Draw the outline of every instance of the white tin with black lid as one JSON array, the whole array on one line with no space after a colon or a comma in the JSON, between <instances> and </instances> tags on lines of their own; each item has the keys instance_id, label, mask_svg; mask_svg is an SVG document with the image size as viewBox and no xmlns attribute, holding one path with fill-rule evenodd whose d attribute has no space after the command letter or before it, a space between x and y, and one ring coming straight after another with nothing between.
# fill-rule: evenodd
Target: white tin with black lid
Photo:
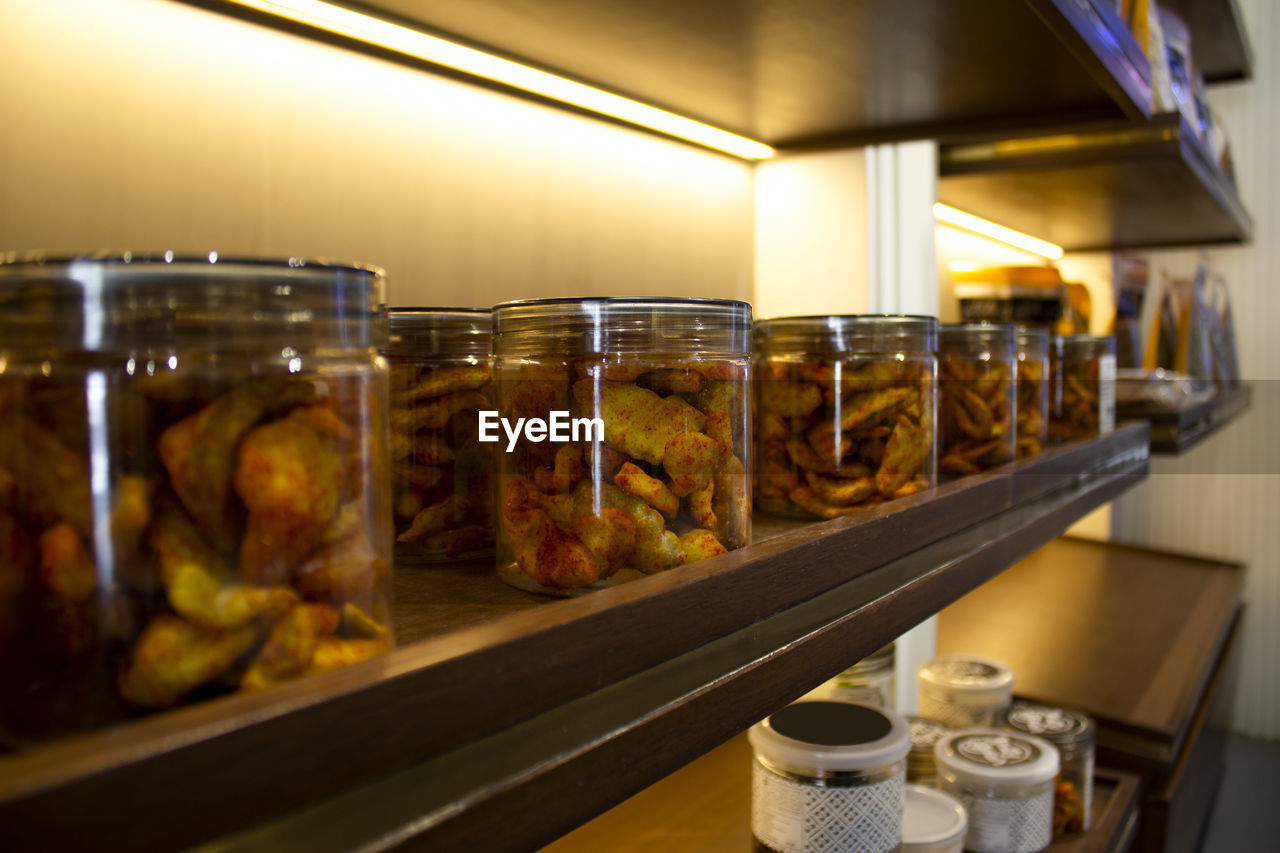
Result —
<instances>
[{"instance_id":1,"label":"white tin with black lid","mask_svg":"<svg viewBox=\"0 0 1280 853\"><path fill-rule=\"evenodd\" d=\"M1059 768L1058 752L1053 745L1042 739L1001 729L968 729L955 732L941 739L934 749L941 789L960 800L968 812L969 820L965 849L974 853L1037 853L1047 848L1052 841L1053 783Z\"/></svg>"},{"instance_id":2,"label":"white tin with black lid","mask_svg":"<svg viewBox=\"0 0 1280 853\"><path fill-rule=\"evenodd\" d=\"M886 853L898 850L901 843L906 754L911 743L907 720L895 712L865 704L806 700L786 707L749 729L748 737L754 751L752 794L752 830L756 850L783 853Z\"/></svg>"}]
</instances>

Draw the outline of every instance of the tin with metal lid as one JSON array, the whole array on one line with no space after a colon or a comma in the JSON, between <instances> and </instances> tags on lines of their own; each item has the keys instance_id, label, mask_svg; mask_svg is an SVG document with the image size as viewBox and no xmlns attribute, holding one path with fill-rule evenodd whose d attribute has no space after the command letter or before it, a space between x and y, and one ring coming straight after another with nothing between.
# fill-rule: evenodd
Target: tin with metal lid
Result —
<instances>
[{"instance_id":1,"label":"tin with metal lid","mask_svg":"<svg viewBox=\"0 0 1280 853\"><path fill-rule=\"evenodd\" d=\"M1095 757L1095 730L1092 720L1081 712L1070 709L1017 701L1002 715L1001 724L1010 729L1047 740L1057 748L1060 760L1060 771L1055 782L1053 824L1055 837L1087 830L1091 824L1091 806Z\"/></svg>"},{"instance_id":2,"label":"tin with metal lid","mask_svg":"<svg viewBox=\"0 0 1280 853\"><path fill-rule=\"evenodd\" d=\"M904 761L910 742L907 720L897 713L867 704L807 700L786 707L749 729L748 738L754 750L751 819L755 850L783 853L886 853L900 849L905 778Z\"/></svg>"},{"instance_id":3,"label":"tin with metal lid","mask_svg":"<svg viewBox=\"0 0 1280 853\"><path fill-rule=\"evenodd\" d=\"M938 657L924 664L918 672L919 715L941 721L954 728L995 725L1000 712L1010 704L1014 679L1012 671L1004 664L991 658L963 654Z\"/></svg>"}]
</instances>

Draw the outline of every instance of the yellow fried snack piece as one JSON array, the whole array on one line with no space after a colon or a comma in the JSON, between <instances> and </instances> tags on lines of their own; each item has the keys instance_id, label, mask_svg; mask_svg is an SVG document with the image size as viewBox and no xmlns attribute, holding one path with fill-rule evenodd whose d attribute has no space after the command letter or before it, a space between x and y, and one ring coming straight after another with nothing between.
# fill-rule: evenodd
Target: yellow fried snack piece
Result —
<instances>
[{"instance_id":1,"label":"yellow fried snack piece","mask_svg":"<svg viewBox=\"0 0 1280 853\"><path fill-rule=\"evenodd\" d=\"M602 577L607 577L631 562L637 544L638 530L634 522L623 510L611 507L603 507L598 514L584 514L575 522L572 532L588 549L602 565Z\"/></svg>"},{"instance_id":2,"label":"yellow fried snack piece","mask_svg":"<svg viewBox=\"0 0 1280 853\"><path fill-rule=\"evenodd\" d=\"M355 600L367 600L371 595L375 583L388 572L387 563L377 552L361 530L345 540L316 552L294 571L293 586L308 600L330 603L335 605Z\"/></svg>"},{"instance_id":3,"label":"yellow fried snack piece","mask_svg":"<svg viewBox=\"0 0 1280 853\"><path fill-rule=\"evenodd\" d=\"M703 388L705 381L703 375L695 370L687 368L661 368L644 373L637 378L637 384L665 394L677 392L684 393L696 393Z\"/></svg>"},{"instance_id":4,"label":"yellow fried snack piece","mask_svg":"<svg viewBox=\"0 0 1280 853\"><path fill-rule=\"evenodd\" d=\"M45 530L38 539L38 545L40 557L39 576L44 585L60 599L70 602L82 602L91 597L96 588L96 570L93 560L86 551L80 537L69 523L62 522Z\"/></svg>"},{"instance_id":5,"label":"yellow fried snack piece","mask_svg":"<svg viewBox=\"0 0 1280 853\"><path fill-rule=\"evenodd\" d=\"M245 690L263 689L301 675L310 666L320 637L333 634L340 621L339 612L333 607L323 604L299 604L279 619L272 628L266 641L257 653L240 681L240 689Z\"/></svg>"},{"instance_id":6,"label":"yellow fried snack piece","mask_svg":"<svg viewBox=\"0 0 1280 853\"><path fill-rule=\"evenodd\" d=\"M390 650L390 638L386 636L375 638L359 638L345 639L333 636L319 637L307 674L312 674L325 672L374 658Z\"/></svg>"},{"instance_id":7,"label":"yellow fried snack piece","mask_svg":"<svg viewBox=\"0 0 1280 853\"><path fill-rule=\"evenodd\" d=\"M304 408L287 417L250 430L240 444L234 485L249 513L246 532L241 543L239 569L243 577L255 583L275 584L286 581L292 568L317 546L339 506L339 456L332 442L318 433Z\"/></svg>"},{"instance_id":8,"label":"yellow fried snack piece","mask_svg":"<svg viewBox=\"0 0 1280 853\"><path fill-rule=\"evenodd\" d=\"M628 462L623 464L614 478L614 483L625 492L642 500L668 518L673 518L679 510L679 498L660 480L650 476L634 464Z\"/></svg>"},{"instance_id":9,"label":"yellow fried snack piece","mask_svg":"<svg viewBox=\"0 0 1280 853\"><path fill-rule=\"evenodd\" d=\"M785 444L788 456L795 467L815 472L848 476L860 476L870 473L869 469L855 461L849 461L819 456L809 443L805 440L793 438L788 440Z\"/></svg>"},{"instance_id":10,"label":"yellow fried snack piece","mask_svg":"<svg viewBox=\"0 0 1280 853\"><path fill-rule=\"evenodd\" d=\"M822 404L822 393L819 385L781 380L768 380L757 383L758 403L762 410L772 412L783 417L807 417Z\"/></svg>"},{"instance_id":11,"label":"yellow fried snack piece","mask_svg":"<svg viewBox=\"0 0 1280 853\"><path fill-rule=\"evenodd\" d=\"M408 434L424 428L437 429L443 428L455 414L465 411L477 411L491 407L490 401L481 392L471 390L453 392L440 397L434 398L424 404L407 408L400 406L392 407L390 422L393 433Z\"/></svg>"},{"instance_id":12,"label":"yellow fried snack piece","mask_svg":"<svg viewBox=\"0 0 1280 853\"><path fill-rule=\"evenodd\" d=\"M681 545L686 555L686 562L690 563L729 552L709 529L692 529L680 537Z\"/></svg>"},{"instance_id":13,"label":"yellow fried snack piece","mask_svg":"<svg viewBox=\"0 0 1280 853\"><path fill-rule=\"evenodd\" d=\"M489 384L492 378L490 369L486 366L478 365L459 365L455 366L445 366L424 372L410 388L393 394L392 401L393 406L403 407L418 401L463 391L476 390Z\"/></svg>"},{"instance_id":14,"label":"yellow fried snack piece","mask_svg":"<svg viewBox=\"0 0 1280 853\"><path fill-rule=\"evenodd\" d=\"M396 537L396 541L403 543L416 541L424 537L438 533L457 523L465 507L465 499L456 493L451 493L436 504L425 507L415 516L408 529Z\"/></svg>"},{"instance_id":15,"label":"yellow fried snack piece","mask_svg":"<svg viewBox=\"0 0 1280 853\"><path fill-rule=\"evenodd\" d=\"M713 508L718 521L714 531L721 542L732 550L747 545L750 529L750 507L751 499L744 465L737 456L730 454L713 478L714 487Z\"/></svg>"},{"instance_id":16,"label":"yellow fried snack piece","mask_svg":"<svg viewBox=\"0 0 1280 853\"><path fill-rule=\"evenodd\" d=\"M814 428L809 435L810 443L816 448L834 448L837 422L843 438L845 433L873 426L890 415L899 408L910 404L918 395L915 389L910 387L892 387L856 393L842 403L836 421L823 423ZM848 447L842 444L841 456L848 451Z\"/></svg>"},{"instance_id":17,"label":"yellow fried snack piece","mask_svg":"<svg viewBox=\"0 0 1280 853\"><path fill-rule=\"evenodd\" d=\"M815 516L825 519L830 519L855 512L865 507L865 503L858 506L838 506L824 501L816 495L810 486L801 486L790 493L789 498L793 503Z\"/></svg>"},{"instance_id":18,"label":"yellow fried snack piece","mask_svg":"<svg viewBox=\"0 0 1280 853\"><path fill-rule=\"evenodd\" d=\"M411 451L414 459L419 465L433 466L446 465L454 461L455 453L448 443L444 432L440 430L423 430L413 435L410 443Z\"/></svg>"},{"instance_id":19,"label":"yellow fried snack piece","mask_svg":"<svg viewBox=\"0 0 1280 853\"><path fill-rule=\"evenodd\" d=\"M838 506L848 506L860 503L876 493L876 479L870 475L854 478L828 477L807 471L804 478L818 499L826 503Z\"/></svg>"},{"instance_id":20,"label":"yellow fried snack piece","mask_svg":"<svg viewBox=\"0 0 1280 853\"><path fill-rule=\"evenodd\" d=\"M678 433L672 437L664 449L662 459L663 468L671 480L671 492L679 497L683 497L698 489L705 487L720 464L724 451L723 445L703 433L689 431Z\"/></svg>"},{"instance_id":21,"label":"yellow fried snack piece","mask_svg":"<svg viewBox=\"0 0 1280 853\"><path fill-rule=\"evenodd\" d=\"M636 545L633 552L631 566L649 575L684 563L684 553L677 536L666 528L662 515L639 499L627 494L615 486L604 485L599 494L605 506L622 510L636 526ZM579 501L589 507L591 494L585 483L578 490L586 500Z\"/></svg>"},{"instance_id":22,"label":"yellow fried snack piece","mask_svg":"<svg viewBox=\"0 0 1280 853\"><path fill-rule=\"evenodd\" d=\"M757 421L759 432L759 438L768 441L784 441L791 437L790 430L785 419L773 412L760 412Z\"/></svg>"},{"instance_id":23,"label":"yellow fried snack piece","mask_svg":"<svg viewBox=\"0 0 1280 853\"><path fill-rule=\"evenodd\" d=\"M508 481L504 497L502 512L506 535L517 563L527 576L540 585L566 589L589 585L600 578L602 570L600 563L581 540L561 529L546 511L537 505L537 501L528 485L520 480Z\"/></svg>"},{"instance_id":24,"label":"yellow fried snack piece","mask_svg":"<svg viewBox=\"0 0 1280 853\"><path fill-rule=\"evenodd\" d=\"M136 706L156 708L170 707L196 688L223 674L259 640L260 630L256 624L247 624L233 630L217 631L204 629L190 624L171 614L157 615L143 632L134 647L130 662L119 678L120 693L126 701Z\"/></svg>"},{"instance_id":25,"label":"yellow fried snack piece","mask_svg":"<svg viewBox=\"0 0 1280 853\"><path fill-rule=\"evenodd\" d=\"M922 427L916 426L908 417L900 417L885 445L880 466L875 475L875 483L878 490L884 497L891 497L918 473L930 449L929 433Z\"/></svg>"},{"instance_id":26,"label":"yellow fried snack piece","mask_svg":"<svg viewBox=\"0 0 1280 853\"><path fill-rule=\"evenodd\" d=\"M440 483L444 477L444 471L439 467L406 463L393 463L391 467L391 473L393 481L396 485L410 486L421 492L427 492Z\"/></svg>"},{"instance_id":27,"label":"yellow fried snack piece","mask_svg":"<svg viewBox=\"0 0 1280 853\"><path fill-rule=\"evenodd\" d=\"M733 446L733 426L731 417L728 413L720 412L712 412L707 415L705 426L705 433L711 438L720 444L723 452L728 453L732 451Z\"/></svg>"},{"instance_id":28,"label":"yellow fried snack piece","mask_svg":"<svg viewBox=\"0 0 1280 853\"><path fill-rule=\"evenodd\" d=\"M386 628L380 624L363 610L352 602L347 602L341 609L339 626L337 630L345 637L363 638L367 639L385 637L387 633Z\"/></svg>"},{"instance_id":29,"label":"yellow fried snack piece","mask_svg":"<svg viewBox=\"0 0 1280 853\"><path fill-rule=\"evenodd\" d=\"M150 495L151 491L150 483L144 478L134 475L125 475L120 478L116 486L114 506L111 515L112 538L121 555L133 555L144 532L151 521Z\"/></svg>"},{"instance_id":30,"label":"yellow fried snack piece","mask_svg":"<svg viewBox=\"0 0 1280 853\"><path fill-rule=\"evenodd\" d=\"M13 475L7 490L13 492L11 504L21 508L21 512L35 529L49 527L60 522L68 522L78 534L87 537L91 532L91 508L89 474L85 460L54 435L31 421L17 419L0 425L0 465Z\"/></svg>"},{"instance_id":31,"label":"yellow fried snack piece","mask_svg":"<svg viewBox=\"0 0 1280 853\"><path fill-rule=\"evenodd\" d=\"M714 508L715 485L714 480L705 487L689 494L687 501L689 510L695 521L701 527L710 530L718 529L719 525Z\"/></svg>"},{"instance_id":32,"label":"yellow fried snack piece","mask_svg":"<svg viewBox=\"0 0 1280 853\"><path fill-rule=\"evenodd\" d=\"M707 416L678 396L662 397L650 390L634 385L608 382L599 387L593 379L583 379L574 384L573 391L579 414L599 417L603 420L606 444L629 456L653 464L661 464L666 445L676 434L689 430L702 432Z\"/></svg>"},{"instance_id":33,"label":"yellow fried snack piece","mask_svg":"<svg viewBox=\"0 0 1280 853\"><path fill-rule=\"evenodd\" d=\"M554 466L551 470L540 468L535 471L535 483L540 490L547 492L567 492L585 477L586 471L582 463L582 453L580 448L574 445L568 444L561 446L556 452Z\"/></svg>"}]
</instances>

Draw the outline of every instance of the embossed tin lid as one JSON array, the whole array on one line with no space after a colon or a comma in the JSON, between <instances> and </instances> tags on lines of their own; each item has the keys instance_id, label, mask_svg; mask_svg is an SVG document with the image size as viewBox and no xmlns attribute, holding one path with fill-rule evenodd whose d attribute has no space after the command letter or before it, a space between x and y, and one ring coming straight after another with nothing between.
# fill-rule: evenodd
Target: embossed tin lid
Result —
<instances>
[{"instance_id":1,"label":"embossed tin lid","mask_svg":"<svg viewBox=\"0 0 1280 853\"><path fill-rule=\"evenodd\" d=\"M980 784L1035 784L1053 779L1059 771L1059 753L1052 744L1040 738L999 729L962 729L941 739L935 747L935 759L940 772L951 772L959 781Z\"/></svg>"},{"instance_id":2,"label":"embossed tin lid","mask_svg":"<svg viewBox=\"0 0 1280 853\"><path fill-rule=\"evenodd\" d=\"M1017 731L1042 738L1060 746L1075 745L1091 742L1094 736L1093 723L1087 715L1071 709L1025 702L1016 702L1002 714L1002 722L1008 727Z\"/></svg>"},{"instance_id":3,"label":"embossed tin lid","mask_svg":"<svg viewBox=\"0 0 1280 853\"><path fill-rule=\"evenodd\" d=\"M974 655L960 654L938 657L922 665L918 673L921 683L929 687L950 692L952 701L962 704L982 704L1011 693L1014 680L1013 672L1004 664L994 659Z\"/></svg>"},{"instance_id":4,"label":"embossed tin lid","mask_svg":"<svg viewBox=\"0 0 1280 853\"><path fill-rule=\"evenodd\" d=\"M948 845L964 839L968 824L967 815L963 805L953 797L941 791L908 783L905 787L902 844L903 853L925 849L937 849L934 845Z\"/></svg>"},{"instance_id":5,"label":"embossed tin lid","mask_svg":"<svg viewBox=\"0 0 1280 853\"><path fill-rule=\"evenodd\" d=\"M846 772L880 767L903 759L910 746L909 728L905 718L893 711L862 703L819 701L802 701L787 706L749 729L748 738L758 755L789 769L816 772Z\"/></svg>"}]
</instances>

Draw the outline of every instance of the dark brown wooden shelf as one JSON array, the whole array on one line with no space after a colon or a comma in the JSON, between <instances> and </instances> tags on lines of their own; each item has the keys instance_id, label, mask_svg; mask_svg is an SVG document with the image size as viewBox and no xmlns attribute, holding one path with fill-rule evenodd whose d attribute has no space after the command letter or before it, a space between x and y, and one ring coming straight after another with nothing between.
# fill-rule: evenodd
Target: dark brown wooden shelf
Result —
<instances>
[{"instance_id":1,"label":"dark brown wooden shelf","mask_svg":"<svg viewBox=\"0 0 1280 853\"><path fill-rule=\"evenodd\" d=\"M1207 400L1177 409L1158 408L1147 404L1117 403L1117 415L1123 419L1141 419L1151 423L1151 450L1153 454L1180 455L1197 445L1244 413L1251 406L1252 392L1248 385L1243 384L1224 388Z\"/></svg>"},{"instance_id":2,"label":"dark brown wooden shelf","mask_svg":"<svg viewBox=\"0 0 1280 853\"><path fill-rule=\"evenodd\" d=\"M939 199L948 204L1074 250L1091 250L1249 242L1253 222L1231 185L1180 114L1168 114L1144 122L1121 124L1081 132L942 146L940 153Z\"/></svg>"},{"instance_id":3,"label":"dark brown wooden shelf","mask_svg":"<svg viewBox=\"0 0 1280 853\"><path fill-rule=\"evenodd\" d=\"M1101 0L899 0L888 4L842 0L766 0L762 2L657 0L407 0L371 0L361 5L391 19L662 107L781 147L823 140L861 141L933 137L1121 118L1136 119L1150 114L1149 65L1112 3ZM245 11L217 0L188 1L245 16Z\"/></svg>"},{"instance_id":4,"label":"dark brown wooden shelf","mask_svg":"<svg viewBox=\"0 0 1280 853\"><path fill-rule=\"evenodd\" d=\"M1248 80L1253 76L1253 62L1252 51L1237 0L1162 0L1161 5L1171 9L1182 16L1192 34L1192 49L1195 63L1209 84Z\"/></svg>"},{"instance_id":5,"label":"dark brown wooden shelf","mask_svg":"<svg viewBox=\"0 0 1280 853\"><path fill-rule=\"evenodd\" d=\"M406 843L453 850L484 838L486 850L525 849L552 840L729 738L989 578L1146 476L1149 427L1132 423L1091 441L1076 443L855 516L811 524L757 517L755 544L736 552L578 598L554 601L518 594L478 568L400 570L401 636L418 639L378 659L255 694L225 698L0 760L0 847L7 849L81 849L87 839L110 838L134 850L174 848L244 830L218 844L225 849L296 847L324 850Z\"/></svg>"}]
</instances>

